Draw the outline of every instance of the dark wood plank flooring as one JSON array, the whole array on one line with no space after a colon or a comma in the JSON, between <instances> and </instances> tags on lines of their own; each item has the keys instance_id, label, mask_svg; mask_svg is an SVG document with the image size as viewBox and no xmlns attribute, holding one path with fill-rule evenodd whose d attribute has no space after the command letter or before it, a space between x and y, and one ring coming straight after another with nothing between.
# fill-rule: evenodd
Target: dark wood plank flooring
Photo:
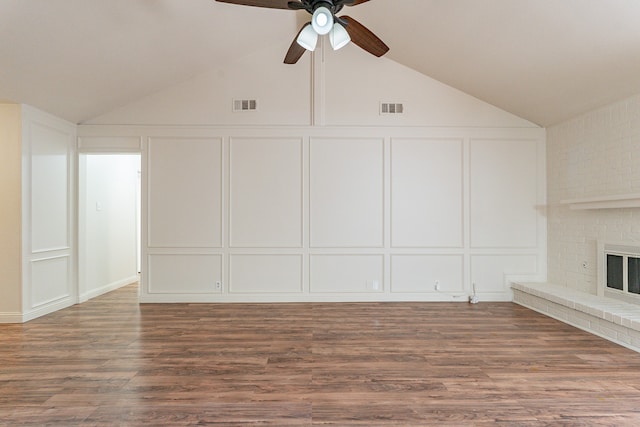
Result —
<instances>
[{"instance_id":1,"label":"dark wood plank flooring","mask_svg":"<svg viewBox=\"0 0 640 427\"><path fill-rule=\"evenodd\" d=\"M137 305L135 286L128 286L112 293L22 325L0 325L0 426L52 425L77 426L145 425L294 426L318 425L355 426L640 426L640 354L510 303L374 303L352 304L197 304Z\"/></svg>"}]
</instances>

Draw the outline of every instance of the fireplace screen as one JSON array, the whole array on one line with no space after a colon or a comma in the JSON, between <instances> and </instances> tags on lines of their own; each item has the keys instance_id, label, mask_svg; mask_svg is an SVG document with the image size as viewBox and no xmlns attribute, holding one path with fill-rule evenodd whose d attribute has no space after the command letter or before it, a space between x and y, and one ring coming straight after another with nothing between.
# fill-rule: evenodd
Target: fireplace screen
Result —
<instances>
[{"instance_id":1,"label":"fireplace screen","mask_svg":"<svg viewBox=\"0 0 640 427\"><path fill-rule=\"evenodd\" d=\"M623 267L624 257L619 255L607 254L607 261L606 265L607 275L607 287L611 289L616 289L622 291L624 290Z\"/></svg>"},{"instance_id":2,"label":"fireplace screen","mask_svg":"<svg viewBox=\"0 0 640 427\"><path fill-rule=\"evenodd\" d=\"M640 294L640 258L634 257L628 257L628 292L635 294Z\"/></svg>"},{"instance_id":3,"label":"fireplace screen","mask_svg":"<svg viewBox=\"0 0 640 427\"><path fill-rule=\"evenodd\" d=\"M603 274L604 284L604 295L612 297L621 297L625 299L630 298L636 302L640 301L640 248L626 247L622 246L612 247L615 245L603 245L603 264L604 270Z\"/></svg>"}]
</instances>

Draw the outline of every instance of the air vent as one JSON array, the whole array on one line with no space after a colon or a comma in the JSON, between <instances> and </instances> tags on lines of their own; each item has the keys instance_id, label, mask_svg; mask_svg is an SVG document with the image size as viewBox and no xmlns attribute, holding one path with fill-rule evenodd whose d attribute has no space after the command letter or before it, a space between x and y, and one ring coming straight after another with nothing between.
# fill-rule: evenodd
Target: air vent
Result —
<instances>
[{"instance_id":1,"label":"air vent","mask_svg":"<svg viewBox=\"0 0 640 427\"><path fill-rule=\"evenodd\" d=\"M381 103L380 106L380 114L403 114L404 112L404 108L402 103Z\"/></svg>"},{"instance_id":2,"label":"air vent","mask_svg":"<svg viewBox=\"0 0 640 427\"><path fill-rule=\"evenodd\" d=\"M236 112L257 111L257 99L235 99L233 102L233 111Z\"/></svg>"}]
</instances>

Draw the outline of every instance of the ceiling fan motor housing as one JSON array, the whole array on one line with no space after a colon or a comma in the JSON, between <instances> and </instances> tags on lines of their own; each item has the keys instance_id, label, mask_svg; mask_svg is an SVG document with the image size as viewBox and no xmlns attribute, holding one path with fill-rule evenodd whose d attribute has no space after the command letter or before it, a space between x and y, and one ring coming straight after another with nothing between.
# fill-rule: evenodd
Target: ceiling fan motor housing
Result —
<instances>
[{"instance_id":1,"label":"ceiling fan motor housing","mask_svg":"<svg viewBox=\"0 0 640 427\"><path fill-rule=\"evenodd\" d=\"M313 14L317 8L321 7L325 7L334 15L340 11L344 6L343 2L339 0L303 0L303 4L305 9L311 14Z\"/></svg>"}]
</instances>

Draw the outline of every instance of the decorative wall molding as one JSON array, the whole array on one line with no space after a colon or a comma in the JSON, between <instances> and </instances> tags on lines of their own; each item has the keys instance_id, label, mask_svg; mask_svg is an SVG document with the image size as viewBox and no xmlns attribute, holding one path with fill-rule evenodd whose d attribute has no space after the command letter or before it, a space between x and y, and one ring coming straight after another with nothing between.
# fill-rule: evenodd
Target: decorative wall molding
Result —
<instances>
[{"instance_id":1,"label":"decorative wall molding","mask_svg":"<svg viewBox=\"0 0 640 427\"><path fill-rule=\"evenodd\" d=\"M117 126L81 127L81 136L135 135L143 140L143 191L163 198L161 210L149 197L143 198L145 218L161 215L163 222L150 221L144 230L141 285L141 302L278 302L301 301L467 301L474 283L480 301L508 301L512 299L506 275L545 276L546 240L538 236L546 230L545 216L535 208L545 203L544 132L538 129L449 128L271 127L237 128L229 127ZM505 237L491 247L471 247L469 234L472 218L476 228L484 223L469 206L472 196L470 151L499 150L503 144L480 143L476 141L524 142L530 150L509 149L507 154L494 152L491 156L520 164L535 157L534 167L528 169L526 196L517 185L501 188L501 201L520 197L522 207L527 202L531 211L520 220L512 219L527 236L536 236L530 246L522 247L519 235ZM393 185L394 146L407 148L404 159L412 159L412 148L428 147L428 156L436 158L440 146L433 141L448 142L443 147L456 147L454 154L434 159L432 165L461 178L452 182L444 177L420 173L413 178L423 183L410 188L404 197L408 204L395 209L412 209L411 200L426 198L420 211L428 215L430 209L439 209L437 191L426 191L445 185L459 201L460 215L432 215L442 229L455 230L455 240L438 238L422 225L430 215L409 216L395 225L396 231L424 228L418 245L407 247L391 246L394 193L403 189ZM273 215L262 217L260 207L277 199L277 210L285 206L296 207L293 218L302 218L302 245L280 245L272 232L291 228L289 223L279 224ZM301 185L301 192L279 191L270 180L251 186L251 171L273 168L302 170L294 182ZM222 245L201 245L189 239L158 240L154 233L173 232L187 225L193 236L221 225ZM329 234L314 243L314 215L321 211L322 199L350 206L350 215L321 217ZM244 213L242 241L230 239L234 217L240 212L230 206L249 196L252 208ZM221 201L223 207L220 222L201 216L200 204L211 198ZM448 260L454 257L456 262L433 263L426 273L417 263L398 266L404 256ZM250 151L235 159L232 145L244 141L250 144L275 143L264 150ZM376 244L358 238L358 228L374 219ZM173 148L158 158L157 141L171 142ZM196 177L179 185L180 192L174 191L183 169ZM300 145L300 154L290 157L288 139ZM190 141L210 141L216 148L203 143L194 155ZM505 205L487 205L486 211L504 214ZM273 176L284 175L282 185L290 186L290 174L277 170ZM245 186L234 186L233 180L249 178ZM207 179L219 173L222 186ZM442 282L442 292L435 292L434 281ZM221 161L205 157L221 152ZM396 170L404 165L396 154ZM404 279L411 276L419 278L410 283Z\"/></svg>"},{"instance_id":2,"label":"decorative wall molding","mask_svg":"<svg viewBox=\"0 0 640 427\"><path fill-rule=\"evenodd\" d=\"M23 106L22 154L24 167L22 173L22 204L23 218L22 241L22 293L23 321L27 321L72 305L78 301L75 266L76 246L76 188L75 184L77 129L75 125L29 106Z\"/></svg>"},{"instance_id":3,"label":"decorative wall molding","mask_svg":"<svg viewBox=\"0 0 640 427\"><path fill-rule=\"evenodd\" d=\"M582 198L563 200L559 203L563 205L568 205L570 209L575 210L617 209L628 208L640 208L640 193L631 193L625 194L607 196Z\"/></svg>"},{"instance_id":4,"label":"decorative wall molding","mask_svg":"<svg viewBox=\"0 0 640 427\"><path fill-rule=\"evenodd\" d=\"M80 137L77 139L78 151L82 153L136 153L140 153L142 149L142 138L138 136L129 137L107 136L90 136L86 137Z\"/></svg>"}]
</instances>

